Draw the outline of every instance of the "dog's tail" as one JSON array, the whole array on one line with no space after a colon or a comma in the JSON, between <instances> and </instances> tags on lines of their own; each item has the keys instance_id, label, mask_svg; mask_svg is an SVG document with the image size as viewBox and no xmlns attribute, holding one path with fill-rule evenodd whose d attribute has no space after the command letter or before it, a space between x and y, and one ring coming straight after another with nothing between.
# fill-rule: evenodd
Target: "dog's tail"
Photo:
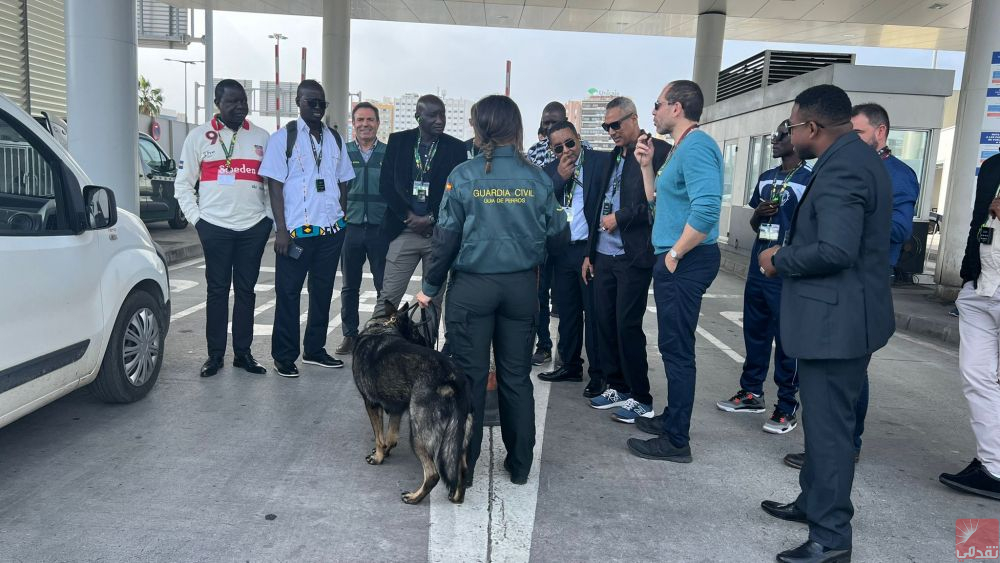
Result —
<instances>
[{"instance_id":1,"label":"dog's tail","mask_svg":"<svg viewBox=\"0 0 1000 563\"><path fill-rule=\"evenodd\" d=\"M437 388L438 395L446 399L445 403L450 403L444 410L445 420L444 431L440 441L436 457L436 463L442 479L450 489L454 489L464 477L463 473L466 452L471 437L472 427L471 401L464 379L460 376L455 380L442 383Z\"/></svg>"}]
</instances>

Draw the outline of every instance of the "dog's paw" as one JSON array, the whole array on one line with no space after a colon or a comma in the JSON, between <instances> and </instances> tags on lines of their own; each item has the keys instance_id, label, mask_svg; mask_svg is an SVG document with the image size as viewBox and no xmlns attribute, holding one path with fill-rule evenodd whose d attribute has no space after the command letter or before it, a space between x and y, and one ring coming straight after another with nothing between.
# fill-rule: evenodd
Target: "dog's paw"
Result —
<instances>
[{"instance_id":1,"label":"dog's paw","mask_svg":"<svg viewBox=\"0 0 1000 563\"><path fill-rule=\"evenodd\" d=\"M455 504L462 504L464 501L464 490L460 492L453 493L448 497L451 502Z\"/></svg>"},{"instance_id":2,"label":"dog's paw","mask_svg":"<svg viewBox=\"0 0 1000 563\"><path fill-rule=\"evenodd\" d=\"M382 464L385 458L385 454L380 452L376 449L366 456L366 462L371 465L378 465Z\"/></svg>"},{"instance_id":3,"label":"dog's paw","mask_svg":"<svg viewBox=\"0 0 1000 563\"><path fill-rule=\"evenodd\" d=\"M401 494L401 499L404 503L413 505L414 504L418 504L423 498L411 492L405 492Z\"/></svg>"}]
</instances>

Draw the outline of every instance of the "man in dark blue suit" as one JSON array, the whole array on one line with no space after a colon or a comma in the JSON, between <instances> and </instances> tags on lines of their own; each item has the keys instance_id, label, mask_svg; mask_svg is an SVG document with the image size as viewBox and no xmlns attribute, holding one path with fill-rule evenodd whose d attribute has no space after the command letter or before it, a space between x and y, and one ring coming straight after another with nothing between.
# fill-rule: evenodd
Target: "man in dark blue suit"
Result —
<instances>
[{"instance_id":1,"label":"man in dark blue suit","mask_svg":"<svg viewBox=\"0 0 1000 563\"><path fill-rule=\"evenodd\" d=\"M558 349L563 363L559 368L539 375L542 381L582 381L582 363L581 352L585 342L590 380L584 391L584 397L596 397L604 391L604 380L597 357L596 328L592 287L582 282L581 271L587 254L590 226L599 220L599 211L609 159L608 153L585 148L573 124L567 121L562 121L550 126L548 133L548 147L558 158L545 165L544 170L553 180L556 198L566 211L570 227L570 244L563 255L549 257L554 269L552 299L560 312Z\"/></svg>"},{"instance_id":2,"label":"man in dark blue suit","mask_svg":"<svg viewBox=\"0 0 1000 563\"><path fill-rule=\"evenodd\" d=\"M791 142L801 159L818 159L783 246L768 248L757 257L762 274L783 277L780 330L786 353L798 359L805 442L805 462L800 475L801 495L789 504L766 500L761 507L774 517L809 524L809 540L798 547L778 554L779 562L850 562L852 542L850 495L854 476L854 447L855 409L864 384L871 354L885 345L895 330L889 277L887 273L892 207L892 185L881 159L852 131L850 99L844 91L833 85L817 85L802 92L796 98L786 127L791 133Z\"/></svg>"}]
</instances>

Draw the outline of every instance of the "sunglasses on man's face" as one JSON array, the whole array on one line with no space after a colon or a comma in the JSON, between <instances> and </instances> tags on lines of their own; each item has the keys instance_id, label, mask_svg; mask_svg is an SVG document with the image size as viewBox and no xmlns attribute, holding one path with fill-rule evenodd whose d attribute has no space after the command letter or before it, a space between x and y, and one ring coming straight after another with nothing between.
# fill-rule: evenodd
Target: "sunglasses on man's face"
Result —
<instances>
[{"instance_id":1,"label":"sunglasses on man's face","mask_svg":"<svg viewBox=\"0 0 1000 563\"><path fill-rule=\"evenodd\" d=\"M601 126L607 133L611 130L618 131L621 127L623 122L632 117L635 113L629 113L629 114L616 121L609 123L602 123Z\"/></svg>"},{"instance_id":2,"label":"sunglasses on man's face","mask_svg":"<svg viewBox=\"0 0 1000 563\"><path fill-rule=\"evenodd\" d=\"M654 111L658 111L662 106L667 105L671 105L675 103L681 103L678 101L671 102L665 101L660 101L658 100L654 102Z\"/></svg>"},{"instance_id":3,"label":"sunglasses on man's face","mask_svg":"<svg viewBox=\"0 0 1000 563\"><path fill-rule=\"evenodd\" d=\"M576 141L573 139L569 139L558 145L551 145L550 148L554 154L559 155L566 149L573 149L576 145Z\"/></svg>"},{"instance_id":4,"label":"sunglasses on man's face","mask_svg":"<svg viewBox=\"0 0 1000 563\"><path fill-rule=\"evenodd\" d=\"M312 109L325 109L330 105L327 101L319 99L307 99L303 101Z\"/></svg>"}]
</instances>

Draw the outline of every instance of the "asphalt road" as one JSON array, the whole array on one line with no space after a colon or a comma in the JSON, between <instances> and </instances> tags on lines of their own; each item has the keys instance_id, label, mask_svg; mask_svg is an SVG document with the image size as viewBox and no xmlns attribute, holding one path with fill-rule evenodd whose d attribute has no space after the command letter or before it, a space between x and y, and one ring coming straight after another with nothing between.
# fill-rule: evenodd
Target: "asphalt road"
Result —
<instances>
[{"instance_id":1,"label":"asphalt road","mask_svg":"<svg viewBox=\"0 0 1000 563\"><path fill-rule=\"evenodd\" d=\"M363 459L372 447L371 428L347 367L336 371L299 364L303 377L254 376L228 367L211 379L197 377L204 358L204 271L196 260L172 268L173 318L159 382L148 397L133 405L104 405L82 389L0 430L0 561L523 561L527 560L766 561L807 539L805 526L774 520L759 509L761 499L792 500L798 491L797 472L781 464L783 454L802 450L802 430L776 437L760 430L767 414L728 414L714 405L736 392L744 348L741 334L742 280L721 273L705 300L698 338L698 386L691 433L694 463L685 465L643 460L630 456L623 443L638 432L587 406L579 383L536 384L537 462L526 486L512 486L500 466L503 448L498 429L487 433L476 481L463 506L451 506L441 485L419 506L403 505L398 495L419 485L420 467L408 446L405 421L401 444L383 466L371 467ZM955 493L936 482L939 472L960 470L976 453L957 371L957 350L901 333L874 358L870 369L872 402L854 489L855 561L950 561L954 556L955 519L998 517L1000 503ZM258 287L254 355L270 368L270 333L274 310L273 254L267 252ZM655 314L645 317L655 409L661 410L667 395L663 369L656 347ZM334 298L328 351L341 342L339 294ZM374 304L375 292L368 277L362 295L363 320ZM769 382L764 392L770 409L775 387Z\"/></svg>"}]
</instances>

